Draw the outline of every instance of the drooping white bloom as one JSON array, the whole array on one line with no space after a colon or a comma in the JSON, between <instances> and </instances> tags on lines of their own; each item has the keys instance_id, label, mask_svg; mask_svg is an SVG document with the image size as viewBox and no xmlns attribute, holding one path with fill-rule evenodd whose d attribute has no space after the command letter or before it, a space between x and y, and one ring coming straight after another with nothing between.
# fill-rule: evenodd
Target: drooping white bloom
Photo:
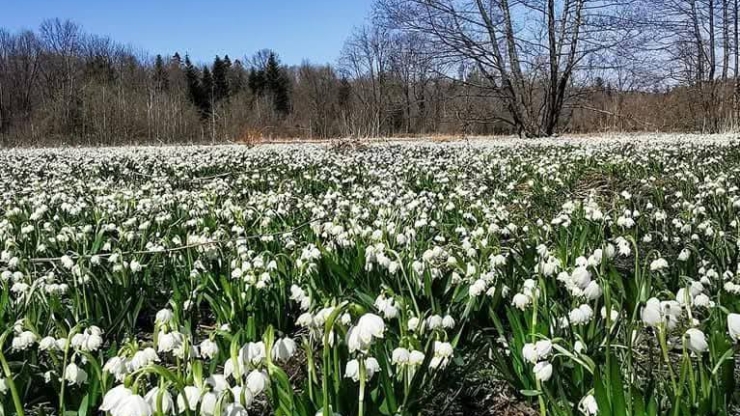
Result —
<instances>
[{"instance_id":1,"label":"drooping white bloom","mask_svg":"<svg viewBox=\"0 0 740 416\"><path fill-rule=\"evenodd\" d=\"M194 412L197 407L200 400L201 395L201 391L198 387L192 386L184 386L184 391L179 394L177 398L177 408L180 412L184 412L186 408Z\"/></svg>"},{"instance_id":2,"label":"drooping white bloom","mask_svg":"<svg viewBox=\"0 0 740 416\"><path fill-rule=\"evenodd\" d=\"M385 329L385 325L382 319L378 316L373 314L368 313L359 318L357 325L350 328L347 337L347 341L350 352L361 351L366 351L370 346L374 338L383 338Z\"/></svg>"},{"instance_id":3,"label":"drooping white bloom","mask_svg":"<svg viewBox=\"0 0 740 416\"><path fill-rule=\"evenodd\" d=\"M740 341L740 314L732 313L727 315L727 323L728 329L730 336L735 342Z\"/></svg>"},{"instance_id":4,"label":"drooping white bloom","mask_svg":"<svg viewBox=\"0 0 740 416\"><path fill-rule=\"evenodd\" d=\"M155 323L162 324L162 325L167 324L168 324L173 320L174 316L174 314L172 310L166 308L159 310L156 314L155 319Z\"/></svg>"},{"instance_id":5,"label":"drooping white bloom","mask_svg":"<svg viewBox=\"0 0 740 416\"><path fill-rule=\"evenodd\" d=\"M144 398L139 395L132 394L123 398L121 401L115 408L110 411L113 416L151 416L153 412L152 408L149 405Z\"/></svg>"},{"instance_id":6,"label":"drooping white bloom","mask_svg":"<svg viewBox=\"0 0 740 416\"><path fill-rule=\"evenodd\" d=\"M265 371L253 370L247 376L246 383L246 387L251 391L254 396L258 395L268 387L270 381L268 376Z\"/></svg>"},{"instance_id":7,"label":"drooping white bloom","mask_svg":"<svg viewBox=\"0 0 740 416\"><path fill-rule=\"evenodd\" d=\"M206 339L200 343L200 355L206 358L211 359L217 356L219 351L218 343L211 341L210 339Z\"/></svg>"},{"instance_id":8,"label":"drooping white bloom","mask_svg":"<svg viewBox=\"0 0 740 416\"><path fill-rule=\"evenodd\" d=\"M107 391L103 398L103 402L99 408L99 410L106 412L115 413L114 409L117 409L120 404L129 396L133 395L133 392L122 384Z\"/></svg>"},{"instance_id":9,"label":"drooping white bloom","mask_svg":"<svg viewBox=\"0 0 740 416\"><path fill-rule=\"evenodd\" d=\"M64 375L64 379L71 385L75 384L80 385L86 382L88 377L86 372L81 368L79 368L74 362L68 364L65 370Z\"/></svg>"},{"instance_id":10,"label":"drooping white bloom","mask_svg":"<svg viewBox=\"0 0 740 416\"><path fill-rule=\"evenodd\" d=\"M173 413L175 409L174 402L171 394L166 390L156 386L151 389L145 394L144 398L148 405L155 411L161 407L162 413L167 414Z\"/></svg>"},{"instance_id":11,"label":"drooping white bloom","mask_svg":"<svg viewBox=\"0 0 740 416\"><path fill-rule=\"evenodd\" d=\"M697 354L701 354L707 350L709 346L706 339L705 334L700 330L696 328L689 328L685 334L685 338L687 343L687 347L693 352Z\"/></svg>"},{"instance_id":12,"label":"drooping white bloom","mask_svg":"<svg viewBox=\"0 0 740 416\"><path fill-rule=\"evenodd\" d=\"M598 414L598 406L595 397L592 395L588 395L583 398L580 402L578 407L581 412L586 416L592 416Z\"/></svg>"},{"instance_id":13,"label":"drooping white bloom","mask_svg":"<svg viewBox=\"0 0 740 416\"><path fill-rule=\"evenodd\" d=\"M257 342L250 342L242 347L240 350L240 356L243 362L256 366L263 362L266 357L266 352L264 343L261 341Z\"/></svg>"},{"instance_id":14,"label":"drooping white bloom","mask_svg":"<svg viewBox=\"0 0 740 416\"><path fill-rule=\"evenodd\" d=\"M551 378L553 370L552 366L549 362L545 361L540 361L533 367L533 371L536 379L542 381L547 381Z\"/></svg>"},{"instance_id":15,"label":"drooping white bloom","mask_svg":"<svg viewBox=\"0 0 740 416\"><path fill-rule=\"evenodd\" d=\"M25 350L35 343L37 339L37 337L33 332L29 331L23 331L12 339L11 348L15 351L20 351Z\"/></svg>"},{"instance_id":16,"label":"drooping white bloom","mask_svg":"<svg viewBox=\"0 0 740 416\"><path fill-rule=\"evenodd\" d=\"M393 350L392 355L392 363L396 365L401 365L408 364L410 358L410 354L407 348L400 347Z\"/></svg>"},{"instance_id":17,"label":"drooping white bloom","mask_svg":"<svg viewBox=\"0 0 740 416\"><path fill-rule=\"evenodd\" d=\"M292 357L297 349L297 346L294 340L288 337L284 337L275 341L272 350L272 356L274 360L281 361L285 361Z\"/></svg>"}]
</instances>

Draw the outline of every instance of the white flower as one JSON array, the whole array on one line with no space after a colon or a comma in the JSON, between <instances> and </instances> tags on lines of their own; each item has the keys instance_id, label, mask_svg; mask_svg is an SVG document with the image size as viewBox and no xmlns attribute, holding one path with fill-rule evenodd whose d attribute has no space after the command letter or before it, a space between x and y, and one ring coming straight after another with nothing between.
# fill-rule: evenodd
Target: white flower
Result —
<instances>
[{"instance_id":1,"label":"white flower","mask_svg":"<svg viewBox=\"0 0 740 416\"><path fill-rule=\"evenodd\" d=\"M515 294L512 300L512 304L516 307L521 310L523 310L527 308L531 302L531 298L528 296L522 293L519 293Z\"/></svg>"},{"instance_id":2,"label":"white flower","mask_svg":"<svg viewBox=\"0 0 740 416\"><path fill-rule=\"evenodd\" d=\"M206 358L211 359L218 355L219 349L218 344L214 342L209 339L206 339L200 343L200 352L202 356Z\"/></svg>"},{"instance_id":3,"label":"white flower","mask_svg":"<svg viewBox=\"0 0 740 416\"><path fill-rule=\"evenodd\" d=\"M127 370L126 360L118 356L114 356L107 361L103 367L103 371L106 371L114 376L117 381L122 381L128 371Z\"/></svg>"},{"instance_id":4,"label":"white flower","mask_svg":"<svg viewBox=\"0 0 740 416\"><path fill-rule=\"evenodd\" d=\"M392 363L396 365L401 365L408 364L410 357L409 351L405 348L400 347L393 350L392 355Z\"/></svg>"},{"instance_id":5,"label":"white flower","mask_svg":"<svg viewBox=\"0 0 740 416\"><path fill-rule=\"evenodd\" d=\"M43 338L42 338L40 342L39 343L39 347L38 347L40 351L45 351L49 350L52 351L57 349L56 339L54 337L48 336Z\"/></svg>"},{"instance_id":6,"label":"white flower","mask_svg":"<svg viewBox=\"0 0 740 416\"><path fill-rule=\"evenodd\" d=\"M420 322L419 318L415 317L411 317L408 321L407 325L409 331L416 331L419 327Z\"/></svg>"},{"instance_id":7,"label":"white flower","mask_svg":"<svg viewBox=\"0 0 740 416\"><path fill-rule=\"evenodd\" d=\"M535 348L539 359L547 358L550 354L552 350L553 346L551 340L546 339L535 342Z\"/></svg>"},{"instance_id":8,"label":"white flower","mask_svg":"<svg viewBox=\"0 0 740 416\"><path fill-rule=\"evenodd\" d=\"M274 360L281 361L285 361L292 357L296 351L297 347L295 341L289 337L285 337L277 340L274 344L272 350L272 356Z\"/></svg>"},{"instance_id":9,"label":"white flower","mask_svg":"<svg viewBox=\"0 0 740 416\"><path fill-rule=\"evenodd\" d=\"M592 395L588 395L583 398L580 402L578 408L584 415L588 416L592 416L598 414L598 406L595 397Z\"/></svg>"},{"instance_id":10,"label":"white flower","mask_svg":"<svg viewBox=\"0 0 740 416\"><path fill-rule=\"evenodd\" d=\"M223 412L223 416L248 416L247 410L241 405L237 403L230 403L225 406Z\"/></svg>"},{"instance_id":11,"label":"white flower","mask_svg":"<svg viewBox=\"0 0 740 416\"><path fill-rule=\"evenodd\" d=\"M230 388L229 384L226 379L225 375L216 373L217 374L213 374L206 379L205 384L212 387L212 390L217 393L220 393Z\"/></svg>"},{"instance_id":12,"label":"white flower","mask_svg":"<svg viewBox=\"0 0 740 416\"><path fill-rule=\"evenodd\" d=\"M662 320L660 304L659 300L656 298L652 298L647 301L641 312L641 318L644 323L649 326L657 326Z\"/></svg>"},{"instance_id":13,"label":"white flower","mask_svg":"<svg viewBox=\"0 0 740 416\"><path fill-rule=\"evenodd\" d=\"M536 379L542 381L547 381L551 378L553 370L552 366L549 362L541 361L536 364L533 368L533 371Z\"/></svg>"},{"instance_id":14,"label":"white flower","mask_svg":"<svg viewBox=\"0 0 740 416\"><path fill-rule=\"evenodd\" d=\"M350 352L361 351L367 351L372 342L373 338L383 338L383 333L385 329L385 325L382 319L378 316L373 314L367 313L361 317L356 325L350 328L347 337L347 341Z\"/></svg>"},{"instance_id":15,"label":"white flower","mask_svg":"<svg viewBox=\"0 0 740 416\"><path fill-rule=\"evenodd\" d=\"M651 262L650 266L650 270L653 271L660 271L664 269L668 268L668 264L666 260L663 258L659 258Z\"/></svg>"},{"instance_id":16,"label":"white flower","mask_svg":"<svg viewBox=\"0 0 740 416\"><path fill-rule=\"evenodd\" d=\"M152 410L156 410L160 408L159 406L161 403L161 409L164 414L168 414L174 411L174 407L175 408L173 399L171 395L168 391L155 386L143 397Z\"/></svg>"},{"instance_id":17,"label":"white flower","mask_svg":"<svg viewBox=\"0 0 740 416\"><path fill-rule=\"evenodd\" d=\"M246 381L246 386L251 392L255 396L259 395L263 391L269 386L269 378L267 374L263 371L254 370L248 374Z\"/></svg>"},{"instance_id":18,"label":"white flower","mask_svg":"<svg viewBox=\"0 0 740 416\"><path fill-rule=\"evenodd\" d=\"M105 412L116 413L114 409L117 409L120 404L123 403L126 398L133 395L132 391L127 388L122 384L107 391L103 398L103 402L99 409L100 410Z\"/></svg>"},{"instance_id":19,"label":"white flower","mask_svg":"<svg viewBox=\"0 0 740 416\"><path fill-rule=\"evenodd\" d=\"M247 388L242 388L244 387L238 385L230 389L234 398L235 402L247 407L251 405L252 401L254 400L254 396L251 391Z\"/></svg>"},{"instance_id":20,"label":"white flower","mask_svg":"<svg viewBox=\"0 0 740 416\"><path fill-rule=\"evenodd\" d=\"M455 327L456 323L454 319L450 315L446 315L443 319L442 324L443 327L447 329L451 329Z\"/></svg>"},{"instance_id":21,"label":"white flower","mask_svg":"<svg viewBox=\"0 0 740 416\"><path fill-rule=\"evenodd\" d=\"M693 352L697 354L700 354L706 351L709 347L704 333L700 330L696 328L691 328L686 331L685 336L687 343L688 348Z\"/></svg>"},{"instance_id":22,"label":"white flower","mask_svg":"<svg viewBox=\"0 0 740 416\"><path fill-rule=\"evenodd\" d=\"M135 395L131 394L123 398L119 404L115 408L110 411L113 416L151 416L153 412L152 408L149 405L144 398L139 395Z\"/></svg>"},{"instance_id":23,"label":"white flower","mask_svg":"<svg viewBox=\"0 0 740 416\"><path fill-rule=\"evenodd\" d=\"M427 318L426 323L427 327L431 330L434 330L443 326L443 318L440 316L435 314Z\"/></svg>"},{"instance_id":24,"label":"white flower","mask_svg":"<svg viewBox=\"0 0 740 416\"><path fill-rule=\"evenodd\" d=\"M190 386L184 387L184 391L179 394L177 400L177 408L180 412L184 412L186 408L187 409L194 411L197 407L200 400L201 391L198 387Z\"/></svg>"},{"instance_id":25,"label":"white flower","mask_svg":"<svg viewBox=\"0 0 740 416\"><path fill-rule=\"evenodd\" d=\"M24 350L28 348L36 342L37 336L33 332L29 331L23 331L12 339L11 346L12 350L16 351L20 351Z\"/></svg>"},{"instance_id":26,"label":"white flower","mask_svg":"<svg viewBox=\"0 0 740 416\"><path fill-rule=\"evenodd\" d=\"M729 333L731 338L735 341L740 341L740 314L732 313L727 316L727 324Z\"/></svg>"},{"instance_id":27,"label":"white flower","mask_svg":"<svg viewBox=\"0 0 740 416\"><path fill-rule=\"evenodd\" d=\"M410 352L409 357L409 365L414 366L418 366L422 364L424 362L425 356L422 352L417 350L414 350Z\"/></svg>"},{"instance_id":28,"label":"white flower","mask_svg":"<svg viewBox=\"0 0 740 416\"><path fill-rule=\"evenodd\" d=\"M86 372L82 369L78 367L75 363L69 363L65 369L64 375L64 379L71 385L75 384L80 385L86 382L88 377Z\"/></svg>"},{"instance_id":29,"label":"white flower","mask_svg":"<svg viewBox=\"0 0 740 416\"><path fill-rule=\"evenodd\" d=\"M346 365L344 378L350 378L356 382L360 380L360 368L358 359L352 359ZM374 357L369 357L364 361L365 369L365 380L371 380L375 373L380 372L380 367L378 362Z\"/></svg>"},{"instance_id":30,"label":"white flower","mask_svg":"<svg viewBox=\"0 0 740 416\"><path fill-rule=\"evenodd\" d=\"M266 357L265 344L261 341L256 343L250 342L241 348L240 353L241 358L243 362L256 366L263 362Z\"/></svg>"},{"instance_id":31,"label":"white flower","mask_svg":"<svg viewBox=\"0 0 740 416\"><path fill-rule=\"evenodd\" d=\"M537 350L535 344L531 343L526 343L522 349L522 356L525 360L535 365L538 361L538 355Z\"/></svg>"},{"instance_id":32,"label":"white flower","mask_svg":"<svg viewBox=\"0 0 740 416\"><path fill-rule=\"evenodd\" d=\"M201 401L200 410L202 416L212 416L214 415L218 400L218 396L213 392L207 392L203 394L200 400Z\"/></svg>"},{"instance_id":33,"label":"white flower","mask_svg":"<svg viewBox=\"0 0 740 416\"><path fill-rule=\"evenodd\" d=\"M169 324L172 320L174 317L174 313L169 309L160 309L156 314L155 319L155 323L162 324Z\"/></svg>"}]
</instances>

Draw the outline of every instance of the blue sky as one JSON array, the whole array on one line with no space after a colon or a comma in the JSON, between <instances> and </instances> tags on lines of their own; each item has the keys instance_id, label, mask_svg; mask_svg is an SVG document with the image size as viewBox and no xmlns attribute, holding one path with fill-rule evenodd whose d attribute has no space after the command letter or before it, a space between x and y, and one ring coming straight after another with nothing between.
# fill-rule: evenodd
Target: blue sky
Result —
<instances>
[{"instance_id":1,"label":"blue sky","mask_svg":"<svg viewBox=\"0 0 740 416\"><path fill-rule=\"evenodd\" d=\"M289 64L299 64L304 58L316 63L334 63L345 40L354 26L360 26L369 16L372 0L221 0L215 1L165 0L5 0L0 12L0 27L13 31L21 29L36 29L45 18L70 19L81 25L86 32L109 36L115 40L144 50L153 55L188 52L195 62L211 61L215 55L229 54L232 59L250 55L260 49L269 48L278 52L283 62Z\"/></svg>"}]
</instances>

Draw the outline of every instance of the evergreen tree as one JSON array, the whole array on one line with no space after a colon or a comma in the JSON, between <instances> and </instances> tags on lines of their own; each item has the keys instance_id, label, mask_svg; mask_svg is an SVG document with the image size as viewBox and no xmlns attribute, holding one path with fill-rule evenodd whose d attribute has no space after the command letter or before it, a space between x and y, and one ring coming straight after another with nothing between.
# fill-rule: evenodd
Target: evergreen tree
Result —
<instances>
[{"instance_id":1,"label":"evergreen tree","mask_svg":"<svg viewBox=\"0 0 740 416\"><path fill-rule=\"evenodd\" d=\"M224 60L223 60L218 56L216 56L213 65L213 69L214 101L219 101L229 97L229 85L227 75L228 77L228 68Z\"/></svg>"},{"instance_id":2,"label":"evergreen tree","mask_svg":"<svg viewBox=\"0 0 740 416\"><path fill-rule=\"evenodd\" d=\"M266 85L265 76L264 70L260 69L251 68L248 77L248 85L253 95L257 96L261 96L264 94Z\"/></svg>"},{"instance_id":3,"label":"evergreen tree","mask_svg":"<svg viewBox=\"0 0 740 416\"><path fill-rule=\"evenodd\" d=\"M214 101L214 81L211 72L207 66L204 66L202 72L201 84L201 88L203 92L203 99L201 103L201 111L206 115L211 115L212 105Z\"/></svg>"},{"instance_id":4,"label":"evergreen tree","mask_svg":"<svg viewBox=\"0 0 740 416\"><path fill-rule=\"evenodd\" d=\"M236 59L228 72L228 80L230 92L232 95L237 94L245 88L246 84L246 72L244 67L241 61L238 59ZM228 56L224 59L228 58Z\"/></svg>"},{"instance_id":5,"label":"evergreen tree","mask_svg":"<svg viewBox=\"0 0 740 416\"><path fill-rule=\"evenodd\" d=\"M273 107L276 112L281 115L286 115L290 112L289 91L289 81L282 68L280 67L279 62L275 54L271 52L268 59L264 72L265 85L267 89L271 94L273 101Z\"/></svg>"},{"instance_id":6,"label":"evergreen tree","mask_svg":"<svg viewBox=\"0 0 740 416\"><path fill-rule=\"evenodd\" d=\"M180 66L182 65L182 60L178 52L175 52L171 59L171 63L179 67ZM187 59L187 54L186 57Z\"/></svg>"},{"instance_id":7,"label":"evergreen tree","mask_svg":"<svg viewBox=\"0 0 740 416\"><path fill-rule=\"evenodd\" d=\"M162 56L158 54L155 59L154 72L154 78L155 88L159 91L167 91L169 88L169 80L167 74Z\"/></svg>"},{"instance_id":8,"label":"evergreen tree","mask_svg":"<svg viewBox=\"0 0 740 416\"><path fill-rule=\"evenodd\" d=\"M188 55L186 53L185 62L185 74L187 85L189 99L200 111L202 116L206 115L203 112L204 101L206 101L198 72L191 62Z\"/></svg>"}]
</instances>

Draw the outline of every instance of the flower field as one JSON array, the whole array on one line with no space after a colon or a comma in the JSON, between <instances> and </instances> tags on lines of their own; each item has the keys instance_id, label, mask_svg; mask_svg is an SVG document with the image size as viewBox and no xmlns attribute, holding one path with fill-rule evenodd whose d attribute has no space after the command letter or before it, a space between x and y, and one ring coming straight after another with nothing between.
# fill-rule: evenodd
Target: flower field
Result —
<instances>
[{"instance_id":1,"label":"flower field","mask_svg":"<svg viewBox=\"0 0 740 416\"><path fill-rule=\"evenodd\" d=\"M498 384L531 415L731 415L740 401L736 367L740 332L740 142L721 136L627 136L610 138L456 143L379 143L351 150L318 145L6 150L0 152L0 365L0 414L33 414L138 416L161 415L359 415L492 414L484 397Z\"/></svg>"}]
</instances>

